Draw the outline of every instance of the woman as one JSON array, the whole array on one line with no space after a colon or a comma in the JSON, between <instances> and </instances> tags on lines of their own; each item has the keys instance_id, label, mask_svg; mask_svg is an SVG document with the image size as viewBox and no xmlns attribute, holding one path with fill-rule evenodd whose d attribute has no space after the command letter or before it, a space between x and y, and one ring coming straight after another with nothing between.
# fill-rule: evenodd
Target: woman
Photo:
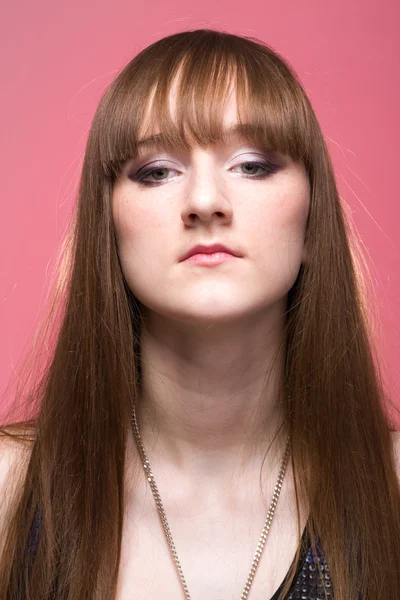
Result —
<instances>
[{"instance_id":1,"label":"woman","mask_svg":"<svg viewBox=\"0 0 400 600\"><path fill-rule=\"evenodd\" d=\"M61 307L60 326L48 366L27 399L38 402L34 418L3 428L2 480L10 484L1 516L4 526L0 598L108 599L247 598L265 600L335 598L339 600L400 598L400 496L396 464L398 437L385 411L385 401L367 319L360 271L340 202L327 149L311 104L290 66L275 52L260 41L210 30L177 33L154 43L132 60L106 91L95 114L86 150L76 215L44 335L51 337Z\"/></svg>"}]
</instances>

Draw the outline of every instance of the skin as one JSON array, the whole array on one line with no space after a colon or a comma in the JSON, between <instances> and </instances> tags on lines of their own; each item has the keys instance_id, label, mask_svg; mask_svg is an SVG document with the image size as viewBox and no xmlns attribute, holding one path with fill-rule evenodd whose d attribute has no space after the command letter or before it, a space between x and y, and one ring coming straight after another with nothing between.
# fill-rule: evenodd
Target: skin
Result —
<instances>
[{"instance_id":1,"label":"skin","mask_svg":"<svg viewBox=\"0 0 400 600\"><path fill-rule=\"evenodd\" d=\"M141 303L146 325L142 337L143 379L143 407L137 414L141 436L165 506L191 498L202 489L199 509L228 490L231 496L257 483L264 456L284 417L277 401L277 385L282 376L283 354L272 362L283 339L288 292L293 285L306 255L304 240L310 197L309 182L303 166L292 161L290 157L264 151L235 136L227 143L204 148L197 146L187 152L149 150L126 164L113 190L112 210L123 273L132 291ZM242 256L209 268L180 261L182 255L195 244L219 242L239 251ZM265 474L274 488L288 433L284 426L272 445L264 464ZM236 100L231 93L224 113L226 127L236 123ZM147 181L158 181L157 185L145 186L137 181L137 172L145 166L164 170L147 175ZM260 179L262 170L242 164L250 162L273 163L278 169ZM133 434L127 447L131 458L137 454ZM270 375L269 386L264 387L266 373ZM171 95L171 110L175 106Z\"/></svg>"}]
</instances>

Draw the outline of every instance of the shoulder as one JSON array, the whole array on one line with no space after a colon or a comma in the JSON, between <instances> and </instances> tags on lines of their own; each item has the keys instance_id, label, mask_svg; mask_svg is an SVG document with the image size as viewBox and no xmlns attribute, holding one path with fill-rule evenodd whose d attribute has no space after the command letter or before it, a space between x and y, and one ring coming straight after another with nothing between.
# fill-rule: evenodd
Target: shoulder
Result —
<instances>
[{"instance_id":1,"label":"shoulder","mask_svg":"<svg viewBox=\"0 0 400 600\"><path fill-rule=\"evenodd\" d=\"M34 429L31 424L23 423L16 424L0 427L0 557L3 550L3 541L5 537L5 532L21 486L25 478L34 439Z\"/></svg>"},{"instance_id":2,"label":"shoulder","mask_svg":"<svg viewBox=\"0 0 400 600\"><path fill-rule=\"evenodd\" d=\"M34 439L34 427L29 423L18 423L16 424L0 427L0 518L4 519L7 508L11 505L11 500L18 487L18 483L24 480Z\"/></svg>"},{"instance_id":3,"label":"shoulder","mask_svg":"<svg viewBox=\"0 0 400 600\"><path fill-rule=\"evenodd\" d=\"M0 491L8 475L16 466L26 462L26 459L29 458L35 435L35 429L31 422L27 423L23 422L0 427Z\"/></svg>"},{"instance_id":4,"label":"shoulder","mask_svg":"<svg viewBox=\"0 0 400 600\"><path fill-rule=\"evenodd\" d=\"M9 461L14 458L21 457L29 453L35 438L35 425L31 422L22 422L4 426L0 426L0 463L3 467L7 465Z\"/></svg>"},{"instance_id":5,"label":"shoulder","mask_svg":"<svg viewBox=\"0 0 400 600\"><path fill-rule=\"evenodd\" d=\"M392 444L396 470L398 476L399 484L400 482L400 431L392 431L391 434Z\"/></svg>"}]
</instances>

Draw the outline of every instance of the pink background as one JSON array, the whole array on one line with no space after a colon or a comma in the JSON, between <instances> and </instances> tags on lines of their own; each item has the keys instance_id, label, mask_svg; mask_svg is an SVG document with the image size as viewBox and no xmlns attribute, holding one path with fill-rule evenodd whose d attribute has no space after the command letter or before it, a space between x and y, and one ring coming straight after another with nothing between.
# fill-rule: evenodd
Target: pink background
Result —
<instances>
[{"instance_id":1,"label":"pink background","mask_svg":"<svg viewBox=\"0 0 400 600\"><path fill-rule=\"evenodd\" d=\"M0 98L2 217L0 224L0 328L0 394L5 387L26 350L46 296L50 265L69 219L75 197L88 129L101 93L123 66L145 46L166 35L188 28L209 27L260 38L280 52L295 68L313 104L331 151L341 196L350 207L356 226L369 253L382 328L377 340L382 357L387 390L400 409L400 391L398 361L400 345L399 169L399 34L400 3L396 0L335 0L331 2L320 0L254 0L250 3L203 0L198 7L183 0L146 2L70 0L66 1L3 2L0 11L1 67L2 93Z\"/></svg>"}]
</instances>

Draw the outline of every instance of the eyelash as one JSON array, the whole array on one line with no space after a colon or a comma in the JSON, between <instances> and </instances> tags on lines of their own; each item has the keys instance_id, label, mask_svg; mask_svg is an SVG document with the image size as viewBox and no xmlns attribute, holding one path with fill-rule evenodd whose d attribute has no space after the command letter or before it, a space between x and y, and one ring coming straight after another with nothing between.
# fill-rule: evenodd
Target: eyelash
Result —
<instances>
[{"instance_id":1,"label":"eyelash","mask_svg":"<svg viewBox=\"0 0 400 600\"><path fill-rule=\"evenodd\" d=\"M249 161L245 161L245 162L238 164L235 168L239 167L243 165L250 165L253 167L259 167L264 171L263 174L257 176L247 175L246 178L259 180L264 179L269 176L277 172L279 167L270 163L264 163ZM159 171L174 171L174 169L170 169L167 167L155 167L143 172L140 175L137 173L129 177L136 182L141 185L148 186L158 186L169 180L165 179L155 182L145 181L145 178L154 172Z\"/></svg>"}]
</instances>

